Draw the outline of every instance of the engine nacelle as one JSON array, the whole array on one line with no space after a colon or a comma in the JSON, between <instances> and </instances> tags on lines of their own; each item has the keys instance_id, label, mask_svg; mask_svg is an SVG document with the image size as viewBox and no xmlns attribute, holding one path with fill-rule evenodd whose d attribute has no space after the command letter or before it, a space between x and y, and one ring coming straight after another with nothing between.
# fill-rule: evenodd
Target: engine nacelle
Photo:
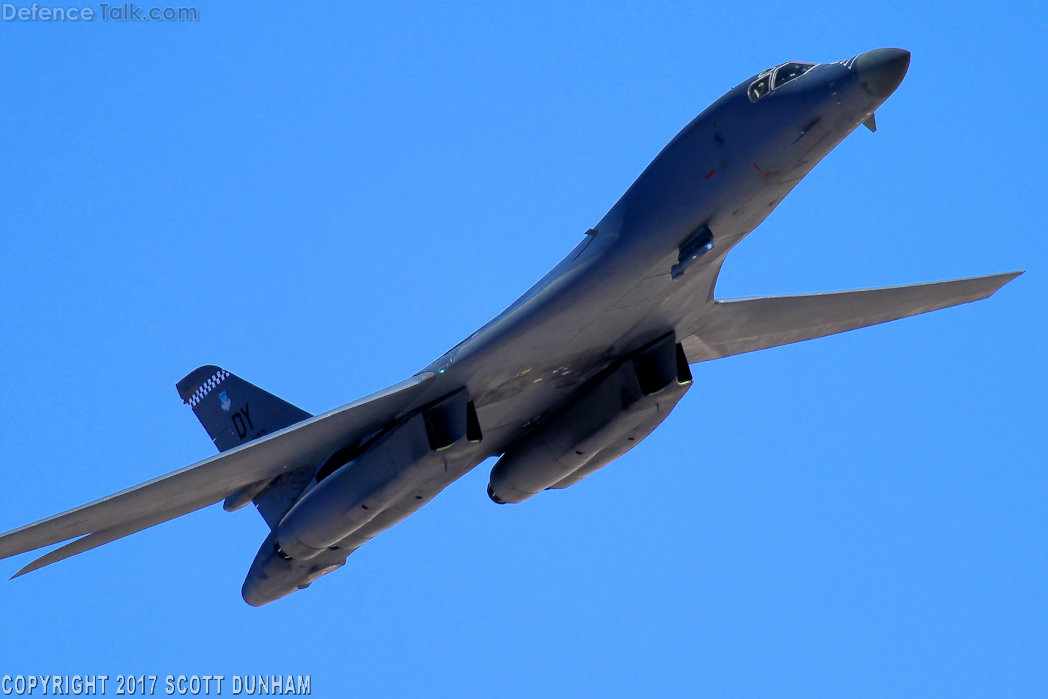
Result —
<instances>
[{"instance_id":1,"label":"engine nacelle","mask_svg":"<svg viewBox=\"0 0 1048 699\"><path fill-rule=\"evenodd\" d=\"M384 488L396 481L398 476L431 452L423 417L419 414L391 432L357 458L338 469L308 492L293 506L276 527L276 538L280 551L288 557L298 560L307 560L319 554L367 523L380 512L384 503Z\"/></svg>"},{"instance_id":2,"label":"engine nacelle","mask_svg":"<svg viewBox=\"0 0 1048 699\"><path fill-rule=\"evenodd\" d=\"M619 457L638 443L662 422L691 385L692 376L681 346L669 335L620 366L549 421L529 434L503 455L492 470L487 492L491 499L500 504L521 502L545 489L568 487Z\"/></svg>"},{"instance_id":3,"label":"engine nacelle","mask_svg":"<svg viewBox=\"0 0 1048 699\"><path fill-rule=\"evenodd\" d=\"M249 605L260 606L310 585L315 579L345 564L346 556L370 538L414 512L444 487L469 461L469 443L479 442L482 437L476 411L463 389L436 401L400 424L352 458L347 453L355 453L360 444L335 452L317 471L317 483L300 498L282 518L260 547L243 585L242 594Z\"/></svg>"},{"instance_id":4,"label":"engine nacelle","mask_svg":"<svg viewBox=\"0 0 1048 699\"><path fill-rule=\"evenodd\" d=\"M287 513L276 528L276 539L281 553L295 560L308 560L365 526L419 479L424 478L428 467L443 469L444 457L437 454L457 443L470 432L470 408L463 389L407 420L350 462L334 471L301 498ZM418 478L404 475L410 470L415 471Z\"/></svg>"}]
</instances>

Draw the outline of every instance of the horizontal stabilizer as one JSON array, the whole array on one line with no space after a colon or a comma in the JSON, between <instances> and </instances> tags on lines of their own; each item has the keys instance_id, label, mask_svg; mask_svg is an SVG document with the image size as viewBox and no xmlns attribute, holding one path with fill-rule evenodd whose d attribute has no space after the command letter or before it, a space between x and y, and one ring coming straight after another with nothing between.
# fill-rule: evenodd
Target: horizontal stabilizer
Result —
<instances>
[{"instance_id":1,"label":"horizontal stabilizer","mask_svg":"<svg viewBox=\"0 0 1048 699\"><path fill-rule=\"evenodd\" d=\"M249 485L319 461L339 449L361 439L395 420L434 377L426 372L364 398L153 480L40 521L0 535L0 558L5 558L80 536L93 535L53 552L39 561L41 566L218 502Z\"/></svg>"},{"instance_id":2,"label":"horizontal stabilizer","mask_svg":"<svg viewBox=\"0 0 1048 699\"><path fill-rule=\"evenodd\" d=\"M79 538L36 559L17 572L12 578L13 579L78 554L98 547L137 532L213 504L208 500L189 503L175 511L165 510L141 519L112 527Z\"/></svg>"},{"instance_id":3,"label":"horizontal stabilizer","mask_svg":"<svg viewBox=\"0 0 1048 699\"><path fill-rule=\"evenodd\" d=\"M682 342L689 363L695 363L813 339L987 298L1022 272L1001 274L922 284L875 289L804 295L768 297L714 302L713 308L702 318L699 330Z\"/></svg>"}]
</instances>

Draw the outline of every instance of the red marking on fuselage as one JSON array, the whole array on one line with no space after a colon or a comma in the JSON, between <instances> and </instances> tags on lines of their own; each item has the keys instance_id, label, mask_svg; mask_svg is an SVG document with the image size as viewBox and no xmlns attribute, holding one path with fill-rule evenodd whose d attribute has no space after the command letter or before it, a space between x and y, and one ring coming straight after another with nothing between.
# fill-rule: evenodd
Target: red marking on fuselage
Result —
<instances>
[{"instance_id":1,"label":"red marking on fuselage","mask_svg":"<svg viewBox=\"0 0 1048 699\"><path fill-rule=\"evenodd\" d=\"M763 176L767 176L767 174L763 172L759 166L755 163L753 163L754 168Z\"/></svg>"},{"instance_id":2,"label":"red marking on fuselage","mask_svg":"<svg viewBox=\"0 0 1048 699\"><path fill-rule=\"evenodd\" d=\"M711 170L707 175L706 174L704 179L708 179L714 175L716 171L715 169L713 170Z\"/></svg>"}]
</instances>

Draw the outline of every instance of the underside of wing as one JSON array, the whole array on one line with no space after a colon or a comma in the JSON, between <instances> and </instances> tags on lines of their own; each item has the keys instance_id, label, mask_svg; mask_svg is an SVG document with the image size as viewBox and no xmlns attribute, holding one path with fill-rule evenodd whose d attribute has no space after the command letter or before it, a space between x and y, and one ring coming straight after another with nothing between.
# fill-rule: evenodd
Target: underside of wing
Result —
<instances>
[{"instance_id":1,"label":"underside of wing","mask_svg":"<svg viewBox=\"0 0 1048 699\"><path fill-rule=\"evenodd\" d=\"M434 376L427 372L342 407L309 419L164 476L57 515L0 535L0 559L77 537L85 537L43 556L18 573L24 573L220 501L252 484L308 464L314 464L333 452L393 422Z\"/></svg>"},{"instance_id":2,"label":"underside of wing","mask_svg":"<svg viewBox=\"0 0 1048 699\"><path fill-rule=\"evenodd\" d=\"M922 284L875 289L804 295L768 297L714 302L713 308L704 316L700 328L682 343L689 363L695 363L813 339L987 298L1022 272L1002 274Z\"/></svg>"},{"instance_id":3,"label":"underside of wing","mask_svg":"<svg viewBox=\"0 0 1048 699\"><path fill-rule=\"evenodd\" d=\"M202 508L215 503L210 497L197 501L192 501L174 509L164 508L145 517L107 528L76 539L32 561L17 572L12 579L124 537L137 532Z\"/></svg>"}]
</instances>

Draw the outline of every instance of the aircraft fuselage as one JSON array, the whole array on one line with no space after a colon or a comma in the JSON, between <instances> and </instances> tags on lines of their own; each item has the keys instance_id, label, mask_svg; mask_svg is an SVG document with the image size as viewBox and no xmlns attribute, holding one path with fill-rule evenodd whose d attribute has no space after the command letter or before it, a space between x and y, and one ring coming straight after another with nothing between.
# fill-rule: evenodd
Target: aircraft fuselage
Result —
<instances>
[{"instance_id":1,"label":"aircraft fuselage","mask_svg":"<svg viewBox=\"0 0 1048 699\"><path fill-rule=\"evenodd\" d=\"M484 438L428 453L420 413L394 428L359 458L366 468L342 469L304 495L261 547L244 587L245 600L259 605L299 588L344 563L347 554L426 503L442 489L487 458L512 450L556 468L556 454L534 456L526 441L582 397L602 390L625 396L620 413L639 417L607 429L607 440L626 440L593 463L598 467L644 437L665 417L688 385L649 396L635 386L612 384L623 361L663 340L689 337L711 306L716 279L726 254L758 225L826 154L873 113L902 80L910 54L887 48L833 64L794 64L802 74L775 87L775 69L748 78L701 113L671 140L607 214L555 268L501 314L423 370L436 376L405 412L418 411L463 389L474 407ZM425 455L385 472L385 481L375 484L373 474L383 469L380 455L391 449L395 433L416 435L398 439ZM540 487L565 487L576 481L553 475L524 493L507 486L518 502ZM693 244L701 244L699 255L685 259ZM585 419L582 413L562 419L574 423ZM344 529L322 523L336 517ZM498 502L507 501L490 487L489 494ZM591 442L605 433L585 434Z\"/></svg>"},{"instance_id":2,"label":"aircraft fuselage","mask_svg":"<svg viewBox=\"0 0 1048 699\"><path fill-rule=\"evenodd\" d=\"M502 314L424 369L438 376L419 401L420 405L463 385L474 398L485 431L485 456L500 452L519 437L520 426L541 412L549 413L577 387L622 357L670 331L682 338L690 335L712 300L714 284L726 254L764 220L814 165L875 111L883 100L864 91L849 62L822 64L752 102L746 92L757 76L744 81L700 114L669 143L590 233L563 261ZM676 281L670 276L681 246L704 224L713 234L714 247Z\"/></svg>"}]
</instances>

